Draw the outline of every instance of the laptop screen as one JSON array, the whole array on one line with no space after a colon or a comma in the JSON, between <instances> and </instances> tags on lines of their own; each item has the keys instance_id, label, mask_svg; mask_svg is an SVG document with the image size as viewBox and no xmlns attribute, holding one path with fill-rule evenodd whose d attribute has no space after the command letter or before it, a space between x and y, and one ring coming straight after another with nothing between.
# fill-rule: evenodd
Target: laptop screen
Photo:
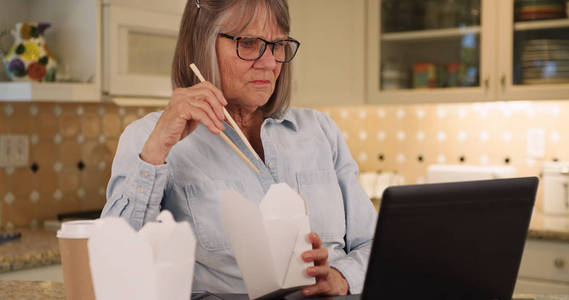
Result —
<instances>
[{"instance_id":1,"label":"laptop screen","mask_svg":"<svg viewBox=\"0 0 569 300\"><path fill-rule=\"evenodd\" d=\"M361 299L511 299L515 284L531 216L538 182L537 177L446 183L389 187L383 195L363 293Z\"/></svg>"}]
</instances>

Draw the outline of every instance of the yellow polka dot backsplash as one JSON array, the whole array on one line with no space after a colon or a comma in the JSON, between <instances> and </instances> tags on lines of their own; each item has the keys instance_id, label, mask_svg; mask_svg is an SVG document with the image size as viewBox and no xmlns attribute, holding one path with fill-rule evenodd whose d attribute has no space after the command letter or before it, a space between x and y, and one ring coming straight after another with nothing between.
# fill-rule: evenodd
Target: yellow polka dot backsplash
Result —
<instances>
[{"instance_id":1,"label":"yellow polka dot backsplash","mask_svg":"<svg viewBox=\"0 0 569 300\"><path fill-rule=\"evenodd\" d=\"M314 107L330 116L340 128L352 153L362 172L391 172L399 174L403 184L425 183L427 166L435 164L492 165L513 166L518 176L538 176L544 161L569 161L569 102L547 102L508 102L441 104L343 106ZM124 108L113 104L33 103L5 102L0 105L0 134L27 136L29 144L28 163L22 167L0 167L0 229L42 226L44 221L56 218L58 214L101 209L105 202L105 191L120 133L131 122L159 108ZM543 155L528 152L536 142L542 147Z\"/></svg>"}]
</instances>

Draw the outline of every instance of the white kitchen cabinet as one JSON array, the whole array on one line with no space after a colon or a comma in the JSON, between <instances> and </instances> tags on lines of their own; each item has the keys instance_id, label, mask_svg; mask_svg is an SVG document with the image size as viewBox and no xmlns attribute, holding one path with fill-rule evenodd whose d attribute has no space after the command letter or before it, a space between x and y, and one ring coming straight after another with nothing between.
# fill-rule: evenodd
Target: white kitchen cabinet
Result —
<instances>
[{"instance_id":1,"label":"white kitchen cabinet","mask_svg":"<svg viewBox=\"0 0 569 300\"><path fill-rule=\"evenodd\" d=\"M569 294L569 243L528 239L526 243L515 289L515 293L550 294Z\"/></svg>"},{"instance_id":2,"label":"white kitchen cabinet","mask_svg":"<svg viewBox=\"0 0 569 300\"><path fill-rule=\"evenodd\" d=\"M365 0L352 0L348 1L340 0L288 0L291 19L291 36L300 41L301 45L294 61L293 104L298 105L339 105L364 104L365 79L364 74L365 50Z\"/></svg>"},{"instance_id":3,"label":"white kitchen cabinet","mask_svg":"<svg viewBox=\"0 0 569 300\"><path fill-rule=\"evenodd\" d=\"M367 79L366 97L369 103L404 103L512 100L567 99L569 95L569 77L561 80L549 80L547 73L554 67L558 76L563 72L569 72L561 61L554 62L554 66L543 67L535 80L521 78L522 74L528 75L537 69L530 70L528 63L544 63L537 58L523 61L522 54L528 41L548 39L561 44L569 43L569 20L564 13L551 20L520 20L520 10L515 8L514 0L437 0L421 1L369 0L367 4L368 29L367 40L368 46L366 69ZM568 51L560 55L569 55Z\"/></svg>"},{"instance_id":4,"label":"white kitchen cabinet","mask_svg":"<svg viewBox=\"0 0 569 300\"><path fill-rule=\"evenodd\" d=\"M114 99L122 99L126 102L131 101L137 101L136 98L169 98L172 90L170 76L172 61L175 49L179 27L185 4L185 1L168 1L165 6L163 2L139 1L121 1L105 0L103 5L103 22L104 26L103 35L103 49L104 73L103 90L105 94Z\"/></svg>"}]
</instances>

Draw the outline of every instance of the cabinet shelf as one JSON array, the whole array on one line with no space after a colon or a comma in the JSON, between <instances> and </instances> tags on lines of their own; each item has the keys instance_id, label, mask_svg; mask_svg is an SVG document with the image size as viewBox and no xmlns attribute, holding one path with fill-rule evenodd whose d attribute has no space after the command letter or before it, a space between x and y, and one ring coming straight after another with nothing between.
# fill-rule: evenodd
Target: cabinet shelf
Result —
<instances>
[{"instance_id":1,"label":"cabinet shelf","mask_svg":"<svg viewBox=\"0 0 569 300\"><path fill-rule=\"evenodd\" d=\"M480 26L471 26L469 27L451 28L445 29L441 29L423 30L403 32L391 33L385 33L381 35L381 41L387 42L388 41L408 41L425 40L447 38L454 38L462 36L466 34L479 34L481 29Z\"/></svg>"},{"instance_id":2,"label":"cabinet shelf","mask_svg":"<svg viewBox=\"0 0 569 300\"><path fill-rule=\"evenodd\" d=\"M101 19L101 0L54 0L50 1L34 0L18 1L0 0L0 26L4 26L8 29L13 28L14 24L23 20L36 20L51 24L51 28L46 31L45 42L53 56L57 58L60 70L65 70L67 77L78 81L72 82L36 82L14 81L0 81L0 101L38 101L61 102L100 102L101 94L100 86L101 72L101 41L100 37Z\"/></svg>"},{"instance_id":3,"label":"cabinet shelf","mask_svg":"<svg viewBox=\"0 0 569 300\"><path fill-rule=\"evenodd\" d=\"M114 97L107 99L110 101L119 106L128 107L166 107L170 99L168 98L145 98L139 97L141 98L129 97Z\"/></svg>"},{"instance_id":4,"label":"cabinet shelf","mask_svg":"<svg viewBox=\"0 0 569 300\"><path fill-rule=\"evenodd\" d=\"M514 23L514 27L515 31L537 30L544 29L550 29L565 28L569 27L569 19L557 19L553 20L534 21L516 22Z\"/></svg>"},{"instance_id":5,"label":"cabinet shelf","mask_svg":"<svg viewBox=\"0 0 569 300\"><path fill-rule=\"evenodd\" d=\"M73 101L82 102L100 102L100 91L95 83L67 83L57 82L53 83L19 82L0 82L0 101L42 101L65 102Z\"/></svg>"}]
</instances>

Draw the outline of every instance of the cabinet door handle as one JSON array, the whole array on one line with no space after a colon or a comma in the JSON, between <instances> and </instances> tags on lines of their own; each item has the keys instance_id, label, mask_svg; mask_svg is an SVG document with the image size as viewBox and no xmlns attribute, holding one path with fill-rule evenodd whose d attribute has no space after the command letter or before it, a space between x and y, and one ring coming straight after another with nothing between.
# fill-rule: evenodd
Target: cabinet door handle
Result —
<instances>
[{"instance_id":1,"label":"cabinet door handle","mask_svg":"<svg viewBox=\"0 0 569 300\"><path fill-rule=\"evenodd\" d=\"M569 184L568 182L564 182L563 184L564 190L564 196L566 209L569 209Z\"/></svg>"},{"instance_id":2,"label":"cabinet door handle","mask_svg":"<svg viewBox=\"0 0 569 300\"><path fill-rule=\"evenodd\" d=\"M489 88L489 76L485 76L483 82L485 89L488 90Z\"/></svg>"},{"instance_id":3,"label":"cabinet door handle","mask_svg":"<svg viewBox=\"0 0 569 300\"><path fill-rule=\"evenodd\" d=\"M500 78L500 81L503 89L505 89L506 83L506 75L504 74L502 74Z\"/></svg>"},{"instance_id":4,"label":"cabinet door handle","mask_svg":"<svg viewBox=\"0 0 569 300\"><path fill-rule=\"evenodd\" d=\"M554 261L554 266L559 269L562 269L565 265L565 261L561 258L556 258Z\"/></svg>"}]
</instances>

